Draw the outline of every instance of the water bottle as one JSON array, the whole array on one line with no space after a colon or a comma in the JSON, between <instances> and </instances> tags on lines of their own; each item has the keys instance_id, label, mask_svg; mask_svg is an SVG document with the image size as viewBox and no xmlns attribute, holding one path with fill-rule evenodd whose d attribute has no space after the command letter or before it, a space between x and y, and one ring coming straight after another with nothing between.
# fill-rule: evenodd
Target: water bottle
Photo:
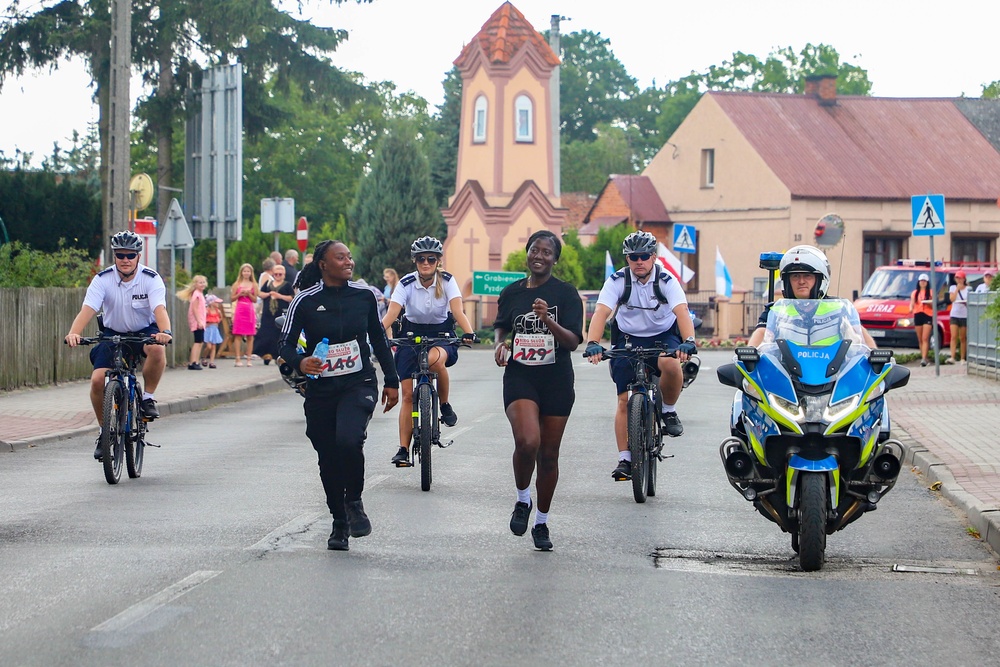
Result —
<instances>
[{"instance_id":1,"label":"water bottle","mask_svg":"<svg viewBox=\"0 0 1000 667\"><path fill-rule=\"evenodd\" d=\"M316 346L312 355L312 357L319 359L324 364L326 363L329 347L329 343L328 338L324 337ZM308 375L312 379L317 379L319 375Z\"/></svg>"}]
</instances>

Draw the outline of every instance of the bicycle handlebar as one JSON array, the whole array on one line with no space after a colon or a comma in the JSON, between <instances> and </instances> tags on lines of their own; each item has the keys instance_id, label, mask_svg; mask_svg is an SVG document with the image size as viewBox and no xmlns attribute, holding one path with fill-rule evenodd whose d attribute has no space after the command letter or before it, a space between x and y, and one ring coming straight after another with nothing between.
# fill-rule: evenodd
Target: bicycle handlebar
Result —
<instances>
[{"instance_id":1,"label":"bicycle handlebar","mask_svg":"<svg viewBox=\"0 0 1000 667\"><path fill-rule=\"evenodd\" d=\"M452 336L436 337L418 335L418 336L398 338L392 338L388 340L389 344L393 346L400 346L419 347L423 346L432 347L438 345L446 344L457 345L461 347L471 348L471 345L462 341L461 338Z\"/></svg>"},{"instance_id":2,"label":"bicycle handlebar","mask_svg":"<svg viewBox=\"0 0 1000 667\"><path fill-rule=\"evenodd\" d=\"M601 356L602 360L620 357L635 358L652 358L661 356L676 357L677 353L677 348L669 349L655 346L647 348L640 347L630 348L615 348L604 351Z\"/></svg>"},{"instance_id":3,"label":"bicycle handlebar","mask_svg":"<svg viewBox=\"0 0 1000 667\"><path fill-rule=\"evenodd\" d=\"M112 335L101 335L94 337L80 337L79 344L84 345L96 344L102 342L114 342L127 343L133 343L165 345L170 343L159 343L153 336L142 336L118 334ZM64 339L63 344L68 344Z\"/></svg>"}]
</instances>

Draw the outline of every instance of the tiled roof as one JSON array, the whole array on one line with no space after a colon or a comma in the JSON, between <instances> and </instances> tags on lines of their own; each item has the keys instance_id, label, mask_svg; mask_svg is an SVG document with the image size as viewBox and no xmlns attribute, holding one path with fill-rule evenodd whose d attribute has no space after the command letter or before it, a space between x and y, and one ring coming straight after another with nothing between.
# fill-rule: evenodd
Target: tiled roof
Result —
<instances>
[{"instance_id":1,"label":"tiled roof","mask_svg":"<svg viewBox=\"0 0 1000 667\"><path fill-rule=\"evenodd\" d=\"M670 222L670 217L657 191L648 177L640 175L613 175L609 178L620 194L626 205L631 209L633 220L647 222Z\"/></svg>"},{"instance_id":2,"label":"tiled roof","mask_svg":"<svg viewBox=\"0 0 1000 667\"><path fill-rule=\"evenodd\" d=\"M546 63L554 67L560 64L559 58L541 35L510 2L505 2L493 13L470 43L466 45L454 64L459 67L473 54L473 49L480 48L485 55L487 60L492 63L507 63L525 43L532 43Z\"/></svg>"},{"instance_id":3,"label":"tiled roof","mask_svg":"<svg viewBox=\"0 0 1000 667\"><path fill-rule=\"evenodd\" d=\"M917 99L840 96L834 106L821 106L815 98L804 95L708 92L795 197L905 199L918 193L935 192L952 199L995 200L1000 193L1000 154L978 128L960 110L956 99ZM986 109L1000 115L1000 103Z\"/></svg>"},{"instance_id":4,"label":"tiled roof","mask_svg":"<svg viewBox=\"0 0 1000 667\"><path fill-rule=\"evenodd\" d=\"M612 227L627 220L627 215L620 215L618 216L606 216L591 218L584 225L579 228L578 233L581 236L596 236L599 230L608 227Z\"/></svg>"},{"instance_id":5,"label":"tiled roof","mask_svg":"<svg viewBox=\"0 0 1000 667\"><path fill-rule=\"evenodd\" d=\"M562 192L560 198L562 206L569 211L566 220L566 229L572 229L579 228L596 200L596 196L586 192Z\"/></svg>"}]
</instances>

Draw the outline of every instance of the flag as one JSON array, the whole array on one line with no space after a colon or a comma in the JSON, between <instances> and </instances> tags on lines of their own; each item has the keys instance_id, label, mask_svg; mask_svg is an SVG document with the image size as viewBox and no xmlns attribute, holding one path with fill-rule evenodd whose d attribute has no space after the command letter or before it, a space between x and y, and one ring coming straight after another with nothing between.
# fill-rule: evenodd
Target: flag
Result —
<instances>
[{"instance_id":1,"label":"flag","mask_svg":"<svg viewBox=\"0 0 1000 667\"><path fill-rule=\"evenodd\" d=\"M724 261L718 246L716 247L715 273L716 291L718 295L728 298L732 298L732 281L727 267Z\"/></svg>"},{"instance_id":2,"label":"flag","mask_svg":"<svg viewBox=\"0 0 1000 667\"><path fill-rule=\"evenodd\" d=\"M606 251L605 266L605 279L609 278L614 272L614 267L610 253L607 249Z\"/></svg>"},{"instance_id":3,"label":"flag","mask_svg":"<svg viewBox=\"0 0 1000 667\"><path fill-rule=\"evenodd\" d=\"M670 252L662 242L658 242L657 247L657 258L660 263L684 285L693 278L695 274L693 270L683 265L680 261L674 254Z\"/></svg>"}]
</instances>

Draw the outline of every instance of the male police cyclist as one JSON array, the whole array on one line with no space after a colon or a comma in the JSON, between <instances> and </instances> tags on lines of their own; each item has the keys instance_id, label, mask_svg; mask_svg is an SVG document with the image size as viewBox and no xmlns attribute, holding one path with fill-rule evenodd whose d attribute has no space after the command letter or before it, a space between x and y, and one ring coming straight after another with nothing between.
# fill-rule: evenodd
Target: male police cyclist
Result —
<instances>
[{"instance_id":1,"label":"male police cyclist","mask_svg":"<svg viewBox=\"0 0 1000 667\"><path fill-rule=\"evenodd\" d=\"M687 307L686 296L680 284L669 272L660 269L656 259L657 240L650 232L638 231L625 237L622 248L629 265L609 276L602 288L588 332L585 355L594 364L598 364L605 349L600 345L606 323L612 318L612 348L620 348L630 341L633 346L649 347L658 343L669 349L676 349L677 358L660 356L654 368L650 363L651 374L658 375L662 402L664 432L673 437L681 436L683 427L674 407L682 391L683 377L681 364L696 352L693 323ZM616 481L631 479L631 456L627 441L627 388L635 379L634 369L627 358L611 359L611 371L618 397L615 418L615 432L619 462L612 475Z\"/></svg>"},{"instance_id":2,"label":"male police cyclist","mask_svg":"<svg viewBox=\"0 0 1000 667\"><path fill-rule=\"evenodd\" d=\"M124 231L111 236L111 246L115 265L99 272L89 284L82 307L65 338L66 343L72 347L78 345L83 331L95 314L103 310L103 330L106 335L122 334L151 336L163 345L172 339L169 317L165 306L165 286L162 279L155 271L138 262L143 240L131 231ZM150 420L159 417L154 394L165 368L165 353L162 345L147 345L140 351L146 358L142 370L144 391L140 405L144 416ZM92 373L90 396L97 421L101 424L106 370L113 365L113 348L108 340L92 347L89 356L95 368ZM94 457L101 459L100 435Z\"/></svg>"}]
</instances>

